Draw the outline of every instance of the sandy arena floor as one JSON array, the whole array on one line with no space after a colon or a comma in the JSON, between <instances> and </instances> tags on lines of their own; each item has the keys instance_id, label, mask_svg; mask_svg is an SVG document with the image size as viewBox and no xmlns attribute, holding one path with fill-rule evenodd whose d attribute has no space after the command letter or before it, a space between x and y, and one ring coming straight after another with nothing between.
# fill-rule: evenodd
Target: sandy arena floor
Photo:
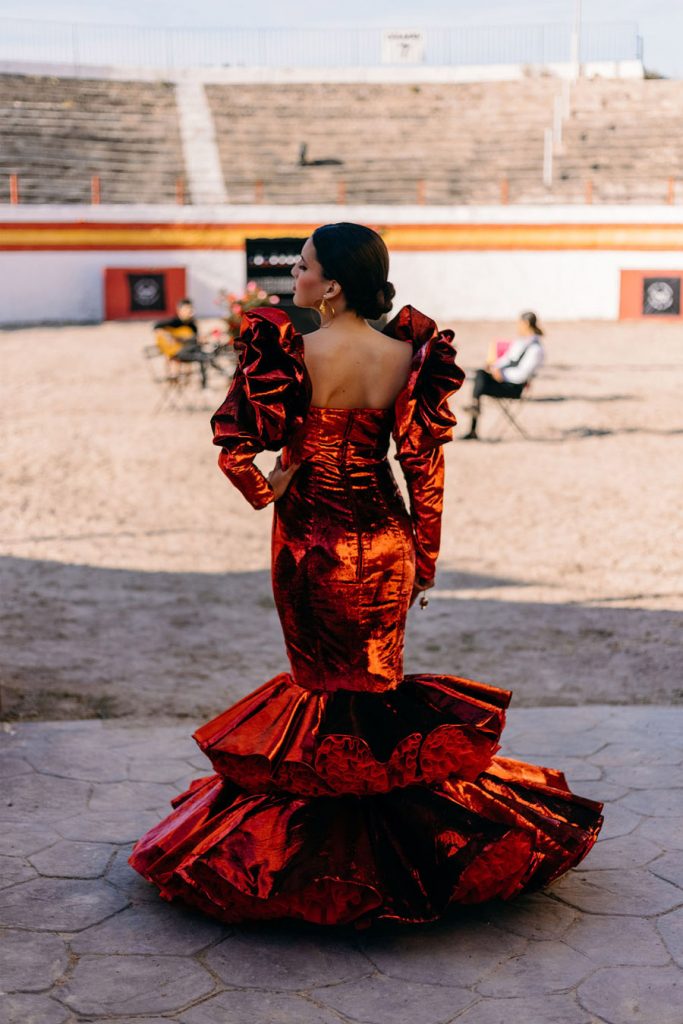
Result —
<instances>
[{"instance_id":1,"label":"sandy arena floor","mask_svg":"<svg viewBox=\"0 0 683 1024\"><path fill-rule=\"evenodd\" d=\"M2 507L0 511L2 611L2 691L4 715L15 718L186 717L199 722L287 666L268 576L270 512L255 513L218 472L207 420L223 396L217 380L207 396L194 389L179 409L159 408L161 393L140 353L151 337L146 326L110 324L100 326L30 329L0 334L2 357ZM626 326L613 324L552 325L547 341L548 361L520 415L533 440L519 438L490 405L484 412L481 443L454 443L447 448L448 484L440 573L427 611L411 613L406 668L467 675L514 689L516 706L598 703L666 703L683 701L681 654L683 539L680 510L683 493L683 326L651 322ZM482 363L489 338L509 336L510 324L456 325L462 364L470 371ZM470 397L468 384L455 403L460 410Z\"/></svg>"}]
</instances>

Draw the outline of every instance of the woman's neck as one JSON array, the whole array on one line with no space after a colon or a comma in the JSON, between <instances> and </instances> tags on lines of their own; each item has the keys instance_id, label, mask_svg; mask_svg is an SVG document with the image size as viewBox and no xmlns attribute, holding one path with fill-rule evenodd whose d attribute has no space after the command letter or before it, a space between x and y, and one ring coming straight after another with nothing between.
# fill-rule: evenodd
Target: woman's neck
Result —
<instances>
[{"instance_id":1,"label":"woman's neck","mask_svg":"<svg viewBox=\"0 0 683 1024\"><path fill-rule=\"evenodd\" d=\"M321 328L333 333L342 332L346 335L356 333L361 333L367 330L368 326L366 320L358 315L353 311L346 309L336 313L333 318L321 324Z\"/></svg>"}]
</instances>

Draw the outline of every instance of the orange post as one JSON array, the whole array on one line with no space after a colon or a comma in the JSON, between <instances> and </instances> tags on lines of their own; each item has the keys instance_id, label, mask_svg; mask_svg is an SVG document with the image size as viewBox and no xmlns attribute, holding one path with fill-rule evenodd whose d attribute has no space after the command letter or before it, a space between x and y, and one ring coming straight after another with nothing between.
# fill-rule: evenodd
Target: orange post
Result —
<instances>
[{"instance_id":1,"label":"orange post","mask_svg":"<svg viewBox=\"0 0 683 1024\"><path fill-rule=\"evenodd\" d=\"M262 180L257 180L254 184L254 201L259 204L264 202L264 186Z\"/></svg>"},{"instance_id":2,"label":"orange post","mask_svg":"<svg viewBox=\"0 0 683 1024\"><path fill-rule=\"evenodd\" d=\"M592 204L593 200L593 182L590 178L586 180L585 187L585 204Z\"/></svg>"},{"instance_id":3,"label":"orange post","mask_svg":"<svg viewBox=\"0 0 683 1024\"><path fill-rule=\"evenodd\" d=\"M667 184L667 203L670 205L674 205L676 201L676 182L673 177L669 177Z\"/></svg>"},{"instance_id":4,"label":"orange post","mask_svg":"<svg viewBox=\"0 0 683 1024\"><path fill-rule=\"evenodd\" d=\"M91 205L100 205L100 179L99 175L91 175Z\"/></svg>"},{"instance_id":5,"label":"orange post","mask_svg":"<svg viewBox=\"0 0 683 1024\"><path fill-rule=\"evenodd\" d=\"M185 201L185 185L183 177L176 177L176 203L179 205L184 205Z\"/></svg>"},{"instance_id":6,"label":"orange post","mask_svg":"<svg viewBox=\"0 0 683 1024\"><path fill-rule=\"evenodd\" d=\"M500 201L502 205L509 205L509 180L507 176L506 176L501 179L500 184Z\"/></svg>"},{"instance_id":7,"label":"orange post","mask_svg":"<svg viewBox=\"0 0 683 1024\"><path fill-rule=\"evenodd\" d=\"M417 183L417 200L418 204L423 205L425 204L426 190L425 183L424 179L420 179Z\"/></svg>"},{"instance_id":8,"label":"orange post","mask_svg":"<svg viewBox=\"0 0 683 1024\"><path fill-rule=\"evenodd\" d=\"M14 173L9 175L10 204L15 205L19 204L19 184L18 175Z\"/></svg>"},{"instance_id":9,"label":"orange post","mask_svg":"<svg viewBox=\"0 0 683 1024\"><path fill-rule=\"evenodd\" d=\"M337 200L339 204L346 204L346 184L343 179L338 182L338 196Z\"/></svg>"}]
</instances>

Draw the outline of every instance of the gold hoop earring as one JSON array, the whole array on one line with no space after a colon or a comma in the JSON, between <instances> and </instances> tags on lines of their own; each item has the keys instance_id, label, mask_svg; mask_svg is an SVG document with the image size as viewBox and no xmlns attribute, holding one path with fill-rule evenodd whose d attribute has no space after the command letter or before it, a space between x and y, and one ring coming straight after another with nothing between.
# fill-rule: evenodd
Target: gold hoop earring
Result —
<instances>
[{"instance_id":1,"label":"gold hoop earring","mask_svg":"<svg viewBox=\"0 0 683 1024\"><path fill-rule=\"evenodd\" d=\"M318 308L318 311L321 318L321 329L330 326L335 316L335 311L331 303L326 302L325 298L323 297ZM329 319L326 324L325 319L329 312Z\"/></svg>"}]
</instances>

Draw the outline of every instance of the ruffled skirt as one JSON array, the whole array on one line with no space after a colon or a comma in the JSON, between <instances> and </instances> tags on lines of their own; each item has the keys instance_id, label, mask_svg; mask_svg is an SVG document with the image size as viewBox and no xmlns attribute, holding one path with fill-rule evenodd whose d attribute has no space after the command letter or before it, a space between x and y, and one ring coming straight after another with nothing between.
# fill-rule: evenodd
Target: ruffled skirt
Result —
<instances>
[{"instance_id":1,"label":"ruffled skirt","mask_svg":"<svg viewBox=\"0 0 683 1024\"><path fill-rule=\"evenodd\" d=\"M173 812L137 842L129 862L168 899L179 898L227 922L288 917L317 923L365 926L378 919L411 922L433 921L458 905L512 897L548 884L582 859L594 843L602 822L601 804L572 795L561 772L495 756L510 692L451 676L411 675L398 688L380 693L307 691L283 673L198 730L195 736L217 773L197 780L173 802Z\"/></svg>"}]
</instances>

